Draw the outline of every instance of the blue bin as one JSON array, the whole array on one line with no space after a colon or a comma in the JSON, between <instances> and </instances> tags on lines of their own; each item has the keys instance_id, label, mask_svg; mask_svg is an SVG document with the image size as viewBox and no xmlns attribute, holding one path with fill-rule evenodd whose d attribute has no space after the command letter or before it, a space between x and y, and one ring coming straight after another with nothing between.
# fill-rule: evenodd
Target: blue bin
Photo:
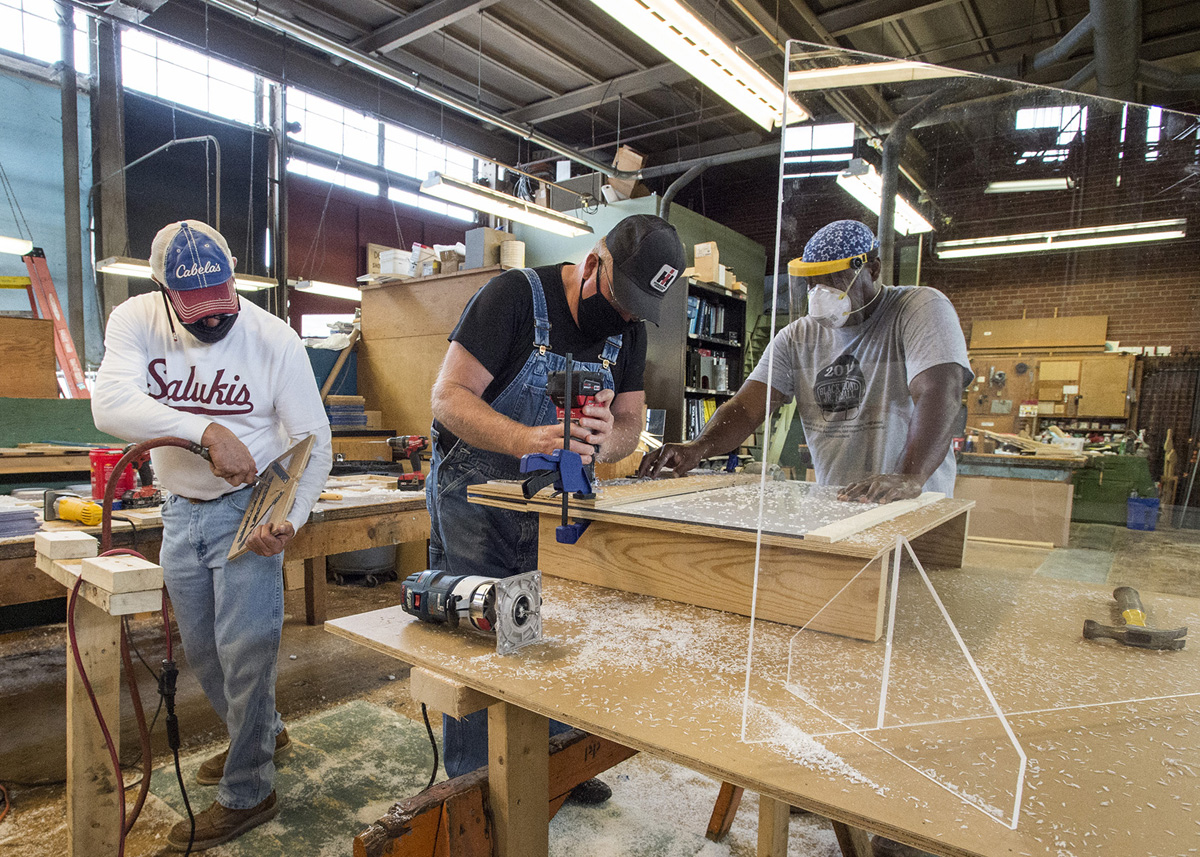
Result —
<instances>
[{"instance_id":1,"label":"blue bin","mask_svg":"<svg viewBox=\"0 0 1200 857\"><path fill-rule=\"evenodd\" d=\"M1156 498L1144 498L1130 497L1127 502L1127 528L1136 530L1151 531L1155 530L1160 501Z\"/></svg>"}]
</instances>

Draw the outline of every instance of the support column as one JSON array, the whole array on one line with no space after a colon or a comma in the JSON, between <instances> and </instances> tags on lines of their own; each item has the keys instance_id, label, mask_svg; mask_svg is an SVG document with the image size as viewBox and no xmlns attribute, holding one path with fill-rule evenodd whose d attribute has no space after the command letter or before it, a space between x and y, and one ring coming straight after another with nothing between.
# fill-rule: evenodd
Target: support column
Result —
<instances>
[{"instance_id":1,"label":"support column","mask_svg":"<svg viewBox=\"0 0 1200 857\"><path fill-rule=\"evenodd\" d=\"M91 26L93 37L93 64L95 87L92 99L93 175L96 184L93 191L92 212L95 223L95 244L98 258L129 255L126 207L125 154L123 127L123 93L120 68L120 30L107 20L93 17ZM114 308L130 296L128 277L111 274L101 274L101 315L104 322Z\"/></svg>"},{"instance_id":2,"label":"support column","mask_svg":"<svg viewBox=\"0 0 1200 857\"><path fill-rule=\"evenodd\" d=\"M81 357L86 353L83 296L81 216L80 197L78 130L77 82L74 58L74 20L73 7L67 2L56 3L60 29L61 54L60 79L62 133L67 282L67 313L69 328L76 350Z\"/></svg>"}]
</instances>

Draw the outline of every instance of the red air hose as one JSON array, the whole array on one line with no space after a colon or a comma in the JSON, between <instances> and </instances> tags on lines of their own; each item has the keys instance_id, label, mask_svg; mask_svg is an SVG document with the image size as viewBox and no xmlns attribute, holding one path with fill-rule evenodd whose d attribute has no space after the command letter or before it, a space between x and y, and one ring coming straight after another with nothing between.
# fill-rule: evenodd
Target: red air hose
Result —
<instances>
[{"instance_id":1,"label":"red air hose","mask_svg":"<svg viewBox=\"0 0 1200 857\"><path fill-rule=\"evenodd\" d=\"M121 655L125 666L126 678L136 715L143 759L142 785L133 809L127 818L125 792L120 764L115 744L87 674L77 645L74 616L75 606L83 581L82 574L72 589L67 604L67 631L76 668L105 740L118 785L120 829L118 857L123 857L126 838L143 806L149 787L151 775L151 743L128 649L128 638L123 625L121 632ZM180 438L167 436L144 441L129 448L114 467L107 482L103 504L100 546L100 556L127 555L146 559L134 549L112 549L112 506L118 481L125 468L131 461L155 448L175 446L207 457L205 449L198 444ZM162 606L167 661L172 660L172 643L166 593L164 587Z\"/></svg>"}]
</instances>

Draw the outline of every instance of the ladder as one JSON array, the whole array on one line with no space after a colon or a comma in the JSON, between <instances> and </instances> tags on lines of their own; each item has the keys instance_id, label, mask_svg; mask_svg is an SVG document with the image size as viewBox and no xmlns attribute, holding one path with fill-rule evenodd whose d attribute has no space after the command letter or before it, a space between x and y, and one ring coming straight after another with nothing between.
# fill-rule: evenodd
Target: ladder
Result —
<instances>
[{"instance_id":1,"label":"ladder","mask_svg":"<svg viewBox=\"0 0 1200 857\"><path fill-rule=\"evenodd\" d=\"M63 377L59 379L59 386L65 398L90 398L90 392L87 388L83 369L58 299L42 249L35 247L30 253L22 257L29 274L28 292L34 317L39 317L38 310L40 305L43 317L49 318L53 322L55 354Z\"/></svg>"}]
</instances>

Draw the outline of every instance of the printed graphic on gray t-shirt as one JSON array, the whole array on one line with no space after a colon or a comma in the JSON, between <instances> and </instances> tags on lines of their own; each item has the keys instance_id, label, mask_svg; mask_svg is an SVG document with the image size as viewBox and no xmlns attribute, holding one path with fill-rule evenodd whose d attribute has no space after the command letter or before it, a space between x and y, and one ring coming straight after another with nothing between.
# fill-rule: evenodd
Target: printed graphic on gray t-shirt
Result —
<instances>
[{"instance_id":1,"label":"printed graphic on gray t-shirt","mask_svg":"<svg viewBox=\"0 0 1200 857\"><path fill-rule=\"evenodd\" d=\"M964 367L964 387L971 376L964 340L954 308L941 292L927 287L887 287L878 299L878 307L865 323L835 329L825 328L808 318L799 319L778 334L749 378L766 384L770 368L770 386L795 400L819 484L841 486L873 474L895 472L903 451L913 410L908 384L924 370L952 362ZM926 483L923 489L952 495L955 473L953 451L949 451L944 461Z\"/></svg>"}]
</instances>

